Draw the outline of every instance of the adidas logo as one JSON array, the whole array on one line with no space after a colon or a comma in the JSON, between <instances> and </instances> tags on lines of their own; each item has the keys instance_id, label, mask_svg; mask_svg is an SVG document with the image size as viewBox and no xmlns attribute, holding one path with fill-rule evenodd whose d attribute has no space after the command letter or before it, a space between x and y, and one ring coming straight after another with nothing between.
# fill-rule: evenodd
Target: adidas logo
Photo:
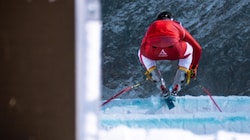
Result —
<instances>
[{"instance_id":1,"label":"adidas logo","mask_svg":"<svg viewBox=\"0 0 250 140\"><path fill-rule=\"evenodd\" d=\"M161 57L167 57L169 55L163 50L165 49L162 49L158 56Z\"/></svg>"}]
</instances>

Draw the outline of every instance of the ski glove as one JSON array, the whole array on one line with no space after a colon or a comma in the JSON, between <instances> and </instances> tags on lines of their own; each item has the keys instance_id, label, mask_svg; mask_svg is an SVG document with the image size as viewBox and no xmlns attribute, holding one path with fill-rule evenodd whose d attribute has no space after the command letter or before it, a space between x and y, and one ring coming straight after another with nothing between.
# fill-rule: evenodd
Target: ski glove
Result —
<instances>
[{"instance_id":1,"label":"ski glove","mask_svg":"<svg viewBox=\"0 0 250 140\"><path fill-rule=\"evenodd\" d=\"M184 85L186 84L187 86L190 82L191 75L190 74L190 70L186 69L185 67L179 66L176 72L176 73L173 84L174 85L179 84Z\"/></svg>"},{"instance_id":2,"label":"ski glove","mask_svg":"<svg viewBox=\"0 0 250 140\"><path fill-rule=\"evenodd\" d=\"M147 80L150 80L154 82L159 82L160 81L160 77L161 77L157 69L156 70L156 66L151 67L149 70L148 69L145 73Z\"/></svg>"},{"instance_id":3,"label":"ski glove","mask_svg":"<svg viewBox=\"0 0 250 140\"><path fill-rule=\"evenodd\" d=\"M191 65L190 68L190 78L195 78L197 75L197 71L198 65L193 65L195 66Z\"/></svg>"}]
</instances>

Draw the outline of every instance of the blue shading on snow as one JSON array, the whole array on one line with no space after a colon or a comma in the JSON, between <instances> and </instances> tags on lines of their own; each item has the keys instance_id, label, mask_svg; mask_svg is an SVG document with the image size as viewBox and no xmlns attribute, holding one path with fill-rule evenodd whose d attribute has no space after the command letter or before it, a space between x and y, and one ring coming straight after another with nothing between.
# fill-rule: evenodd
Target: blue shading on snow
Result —
<instances>
[{"instance_id":1,"label":"blue shading on snow","mask_svg":"<svg viewBox=\"0 0 250 140\"><path fill-rule=\"evenodd\" d=\"M196 135L214 135L222 131L230 132L234 133L249 134L250 132L250 97L242 96L230 96L226 97L218 96L213 97L223 112L220 112L213 103L208 96L200 96L196 97L192 96L182 96L176 98L175 109L169 110L163 101L158 97L154 97L142 99L115 99L110 102L101 108L101 115L100 126L102 131L111 131L116 128L123 126L129 129L142 129L145 131L149 131L153 129L165 129L169 130L173 129L189 131Z\"/></svg>"}]
</instances>

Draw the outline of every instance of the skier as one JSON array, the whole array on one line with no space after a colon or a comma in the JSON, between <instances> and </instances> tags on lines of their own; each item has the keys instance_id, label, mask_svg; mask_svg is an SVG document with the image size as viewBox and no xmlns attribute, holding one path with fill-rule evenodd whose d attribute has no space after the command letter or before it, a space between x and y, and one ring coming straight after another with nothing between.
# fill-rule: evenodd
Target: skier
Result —
<instances>
[{"instance_id":1,"label":"skier","mask_svg":"<svg viewBox=\"0 0 250 140\"><path fill-rule=\"evenodd\" d=\"M163 92L163 96L170 95L174 94L175 95L186 85L190 83L190 78L195 78L197 73L198 64L201 56L202 49L198 42L194 39L190 33L182 26L180 22L175 21L171 13L167 11L164 11L159 14L154 22L149 26L145 35L142 41L140 48L138 52L138 56L140 61L144 66L146 70L145 74L147 78L159 84L157 84L162 91ZM172 85L170 87L171 90L167 89L163 78L160 72L157 68L156 62L160 60L178 60L178 68L175 75Z\"/></svg>"}]
</instances>

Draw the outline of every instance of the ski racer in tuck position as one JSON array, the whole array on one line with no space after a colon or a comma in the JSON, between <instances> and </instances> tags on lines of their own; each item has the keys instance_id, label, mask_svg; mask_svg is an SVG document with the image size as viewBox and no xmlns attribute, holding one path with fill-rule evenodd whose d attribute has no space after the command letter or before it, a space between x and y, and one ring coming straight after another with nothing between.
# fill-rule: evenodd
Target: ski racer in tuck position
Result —
<instances>
[{"instance_id":1,"label":"ski racer in tuck position","mask_svg":"<svg viewBox=\"0 0 250 140\"><path fill-rule=\"evenodd\" d=\"M163 97L167 97L170 95L176 95L185 85L189 84L191 78L195 78L197 74L197 70L199 61L201 56L202 49L198 42L194 39L190 33L181 25L181 23L174 20L170 12L164 11L159 14L154 22L149 26L145 35L142 41L138 54L139 59L142 65L145 67L146 71L145 76L146 74L147 79L154 81L157 85L161 89ZM178 68L175 75L172 85L168 89L166 86L163 78L160 72L157 68L156 62L160 60L178 60Z\"/></svg>"}]
</instances>

